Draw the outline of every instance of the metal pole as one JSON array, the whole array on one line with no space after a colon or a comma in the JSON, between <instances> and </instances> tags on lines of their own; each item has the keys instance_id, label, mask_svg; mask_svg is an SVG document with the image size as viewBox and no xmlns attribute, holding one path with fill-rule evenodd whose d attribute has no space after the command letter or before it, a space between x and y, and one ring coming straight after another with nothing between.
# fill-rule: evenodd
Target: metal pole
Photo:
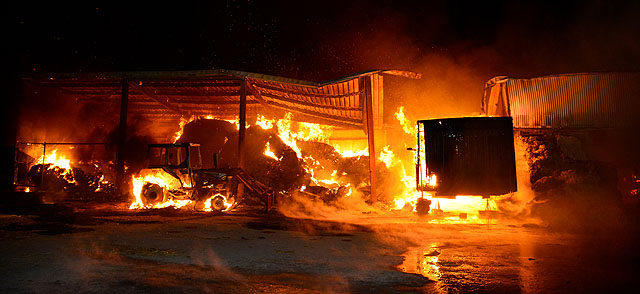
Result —
<instances>
[{"instance_id":1,"label":"metal pole","mask_svg":"<svg viewBox=\"0 0 640 294\"><path fill-rule=\"evenodd\" d=\"M238 161L237 166L240 168L244 168L245 164L244 163L245 137L246 115L246 79L243 79L240 83L240 90L239 113L239 119L238 142ZM242 197L244 193L244 183L239 183L237 187L237 196Z\"/></svg>"},{"instance_id":2,"label":"metal pole","mask_svg":"<svg viewBox=\"0 0 640 294\"><path fill-rule=\"evenodd\" d=\"M118 190L122 189L124 181L124 147L126 140L127 121L128 107L128 99L129 85L127 80L123 78L121 85L120 117L119 125L118 142L116 158L116 183Z\"/></svg>"}]
</instances>

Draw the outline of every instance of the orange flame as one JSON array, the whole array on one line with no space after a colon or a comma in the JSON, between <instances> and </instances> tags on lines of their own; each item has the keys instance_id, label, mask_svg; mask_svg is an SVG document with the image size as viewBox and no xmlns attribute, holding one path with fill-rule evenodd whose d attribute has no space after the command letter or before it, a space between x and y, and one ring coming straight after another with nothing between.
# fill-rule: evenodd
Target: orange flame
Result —
<instances>
[{"instance_id":1,"label":"orange flame","mask_svg":"<svg viewBox=\"0 0 640 294\"><path fill-rule=\"evenodd\" d=\"M46 156L44 154L34 163L39 164L43 164L43 166L49 164L48 170L59 169L59 175L64 177L64 179L71 183L75 183L75 179L74 177L73 170L70 165L70 160L63 156L58 156L57 153L58 149L52 151L50 155Z\"/></svg>"},{"instance_id":2,"label":"orange flame","mask_svg":"<svg viewBox=\"0 0 640 294\"><path fill-rule=\"evenodd\" d=\"M220 197L223 199L223 203L224 209L222 209L222 212L229 210L235 203L226 198L224 195L218 193L212 196L208 199L205 202L204 212L205 211L213 211L212 202L216 197Z\"/></svg>"},{"instance_id":3,"label":"orange flame","mask_svg":"<svg viewBox=\"0 0 640 294\"><path fill-rule=\"evenodd\" d=\"M386 146L384 146L382 150L378 159L383 162L386 166L388 169L394 162L394 155L392 151L390 150L389 149L390 146L388 145Z\"/></svg>"},{"instance_id":4,"label":"orange flame","mask_svg":"<svg viewBox=\"0 0 640 294\"><path fill-rule=\"evenodd\" d=\"M63 156L58 157L57 152L57 150L53 150L51 154L47 156L43 155L35 162L38 163L47 164L51 164L51 166L47 169L52 169L56 167L66 170L71 170L70 161L70 160Z\"/></svg>"},{"instance_id":5,"label":"orange flame","mask_svg":"<svg viewBox=\"0 0 640 294\"><path fill-rule=\"evenodd\" d=\"M395 114L396 119L398 120L404 132L410 135L415 135L416 131L415 125L412 124L410 120L407 119L404 113L404 108L402 105L401 108L400 106Z\"/></svg>"},{"instance_id":6,"label":"orange flame","mask_svg":"<svg viewBox=\"0 0 640 294\"><path fill-rule=\"evenodd\" d=\"M148 183L157 184L165 190L168 189L174 189L180 187L178 180L160 170L143 170L143 174L132 177L132 193L135 197L134 202L130 205L129 209L165 208L166 207L172 206L180 208L192 202L189 200L175 200L171 199L154 205L144 205L141 197L143 187Z\"/></svg>"},{"instance_id":7,"label":"orange flame","mask_svg":"<svg viewBox=\"0 0 640 294\"><path fill-rule=\"evenodd\" d=\"M271 143L267 142L264 153L267 156L272 158L276 160L280 160L279 159L270 148L270 144Z\"/></svg>"},{"instance_id":8,"label":"orange flame","mask_svg":"<svg viewBox=\"0 0 640 294\"><path fill-rule=\"evenodd\" d=\"M335 145L337 146L333 146L338 153L344 158L356 157L365 156L369 156L368 147L363 149L357 150L353 150L349 149L345 150L340 147L341 146Z\"/></svg>"},{"instance_id":9,"label":"orange flame","mask_svg":"<svg viewBox=\"0 0 640 294\"><path fill-rule=\"evenodd\" d=\"M272 129L274 125L274 121L276 120L272 120L268 119L262 115L258 115L256 122L256 125L266 130L268 129Z\"/></svg>"},{"instance_id":10,"label":"orange flame","mask_svg":"<svg viewBox=\"0 0 640 294\"><path fill-rule=\"evenodd\" d=\"M402 158L398 158L389 150L389 146L385 146L382 151L378 159L385 163L385 165L393 171L400 173L402 181L404 185L402 193L394 198L393 202L394 206L393 209L403 209L408 204L414 211L418 198L425 198L432 201L431 208L438 206L445 211L459 213L466 213L472 216L463 222L471 222L478 219L477 215L479 210L487 209L487 200L477 196L455 196L455 198L438 198L432 193L417 190L415 176L408 175L405 169L405 163ZM405 133L415 135L418 130L406 117L404 113L404 108L401 106L395 114L395 116ZM437 177L435 173L428 175L423 175L422 182L433 189L437 186ZM424 147L419 154L414 154L424 159L425 155ZM420 132L419 134L422 146L424 146L424 135ZM425 160L421 160L421 170L426 170ZM489 199L489 204L493 201Z\"/></svg>"},{"instance_id":11,"label":"orange flame","mask_svg":"<svg viewBox=\"0 0 640 294\"><path fill-rule=\"evenodd\" d=\"M303 156L297 142L302 141L328 142L333 131L332 127L312 123L294 122L292 113L286 113L283 119L270 119L258 114L255 125L265 129L275 129L280 139L296 153L297 157L303 161L305 169L310 176L313 184L329 187L348 187L347 196L352 194L351 183L342 182L345 174L339 176L335 170L331 174L312 156ZM401 154L396 154L391 150L391 146L387 145L381 149L378 158L390 171L399 175L402 181L401 192L393 198L390 210L407 209L414 210L418 199L425 198L432 201L432 207L438 207L445 211L466 213L473 215L486 208L486 200L479 197L463 196L458 196L454 199L443 199L435 197L432 193L417 190L415 176L407 174L406 167L413 165L415 158ZM147 177L134 177L134 195L136 195L136 202L132 203L132 208L141 208L142 202L139 197L140 192L145 182L153 181L163 187L170 187L162 178ZM419 132L419 140L423 141L424 137L413 123L405 116L404 107L400 107L394 114L404 133L414 136ZM332 144L336 151L343 157L369 156L368 148L357 150L348 150L342 149L336 144ZM423 175L421 182L432 188L436 188L438 181L436 174ZM201 117L191 117L180 121L180 130L176 134L175 141L181 136L183 127L188 123L198 118L215 119L212 115ZM225 211L231 205L225 196L217 194L207 200L205 206L205 210L211 210L211 201L216 197L223 197L225 204ZM274 159L279 160L268 142L265 147L264 154ZM421 169L426 171L425 161L421 159ZM239 127L238 119L229 121ZM424 149L420 153L413 155L424 157ZM466 221L470 221L478 217L472 216ZM299 190L304 191L306 187L304 186ZM142 182L136 184L136 180Z\"/></svg>"},{"instance_id":12,"label":"orange flame","mask_svg":"<svg viewBox=\"0 0 640 294\"><path fill-rule=\"evenodd\" d=\"M179 140L182 135L184 131L184 126L185 126L191 122L198 119L208 119L212 120L214 119L219 120L223 120L233 124L236 126L236 129L239 129L239 120L238 118L234 119L225 119L217 118L213 115L199 116L191 115L191 116L184 118L186 117L181 117L179 124L179 128L174 135L173 142L174 143L175 143Z\"/></svg>"}]
</instances>

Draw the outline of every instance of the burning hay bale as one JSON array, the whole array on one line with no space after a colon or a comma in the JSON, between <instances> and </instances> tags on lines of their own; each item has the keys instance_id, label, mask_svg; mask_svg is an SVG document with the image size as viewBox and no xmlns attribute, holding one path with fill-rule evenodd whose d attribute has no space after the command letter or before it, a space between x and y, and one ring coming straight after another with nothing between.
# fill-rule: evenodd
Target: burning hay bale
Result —
<instances>
[{"instance_id":1,"label":"burning hay bale","mask_svg":"<svg viewBox=\"0 0 640 294\"><path fill-rule=\"evenodd\" d=\"M350 157L344 157L329 144L292 138L292 134L288 122L287 129L280 124L277 129L272 123L269 127L258 124L247 128L244 159L246 172L260 182L277 192L286 193L305 187L306 192L327 201L350 194L351 187L368 186L368 157L364 156ZM184 125L183 131L177 142L200 143L204 167L229 167L234 167L237 161L237 130L234 124L224 120L208 119L196 119Z\"/></svg>"},{"instance_id":2,"label":"burning hay bale","mask_svg":"<svg viewBox=\"0 0 640 294\"><path fill-rule=\"evenodd\" d=\"M256 126L252 126L246 129L245 160L245 169L249 175L276 191L284 191L297 188L301 185L304 174L304 170L295 152L280 139L274 129L266 129ZM227 121L212 119L197 119L185 125L184 130L177 142L199 143L201 147L203 165L206 169L215 167L214 158L217 157L217 167L235 167L238 159L237 131L235 125ZM268 143L276 159L263 154Z\"/></svg>"},{"instance_id":3,"label":"burning hay bale","mask_svg":"<svg viewBox=\"0 0 640 294\"><path fill-rule=\"evenodd\" d=\"M114 184L105 179L105 175L102 168L96 162L92 162L72 161L65 156L57 155L57 149L52 151L46 156L40 156L40 158L35 158L25 153L20 153L20 158L21 162L19 166L30 166L24 175L18 174L17 184L29 187L29 191L35 191L64 192L76 198L88 198L94 192L103 192L110 193L115 190Z\"/></svg>"},{"instance_id":4,"label":"burning hay bale","mask_svg":"<svg viewBox=\"0 0 640 294\"><path fill-rule=\"evenodd\" d=\"M304 141L299 143L303 157L310 157L315 160L313 167L314 173L320 178L335 178L335 182L349 183L353 186L358 186L362 183L367 183L369 179L368 167L369 163L369 156L363 156L343 157L332 145L320 142Z\"/></svg>"},{"instance_id":5,"label":"burning hay bale","mask_svg":"<svg viewBox=\"0 0 640 294\"><path fill-rule=\"evenodd\" d=\"M29 181L33 186L37 186L41 190L58 191L62 191L74 185L75 181L72 173L69 173L67 169L62 168L49 164L37 164L31 167L27 175Z\"/></svg>"},{"instance_id":6,"label":"burning hay bale","mask_svg":"<svg viewBox=\"0 0 640 294\"><path fill-rule=\"evenodd\" d=\"M237 131L234 125L226 121L210 119L198 119L190 122L184 126L182 134L176 141L176 143L196 143L200 144L203 168L214 168L214 154L217 158L219 167L229 167L234 165L237 160Z\"/></svg>"},{"instance_id":7,"label":"burning hay bale","mask_svg":"<svg viewBox=\"0 0 640 294\"><path fill-rule=\"evenodd\" d=\"M75 167L68 169L63 168L50 164L36 164L30 168L27 176L30 185L35 187L39 190L45 191L68 192L84 198L88 192L100 192L111 193L115 191L114 184L104 180L105 176L99 168L90 168L86 169Z\"/></svg>"},{"instance_id":8,"label":"burning hay bale","mask_svg":"<svg viewBox=\"0 0 640 294\"><path fill-rule=\"evenodd\" d=\"M252 126L246 130L247 140L245 152L245 168L249 174L264 184L270 187L275 191L288 191L292 189L296 189L302 185L305 174L301 161L293 149L285 144L273 129L265 129L256 126ZM275 158L265 154L265 146L268 146Z\"/></svg>"},{"instance_id":9,"label":"burning hay bale","mask_svg":"<svg viewBox=\"0 0 640 294\"><path fill-rule=\"evenodd\" d=\"M351 150L339 151L333 146L325 142L332 129L328 127L310 123L294 122L290 113L280 119L267 119L260 115L254 124L247 127L245 131L244 162L243 169L250 177L279 195L291 195L295 193L333 205L357 190L360 198L368 199L371 193L369 180L369 156L365 150ZM204 118L193 117L180 123L182 128L176 134L176 143L193 143L199 145L204 168L236 168L238 161L238 123L234 120L222 120L208 117ZM397 187L407 178L401 163L396 164L396 170L389 169L389 162L377 165L377 173L384 188L379 190L383 194L376 197L389 206L399 194L403 193L406 187ZM384 149L385 154L389 158L394 157L390 150Z\"/></svg>"}]
</instances>

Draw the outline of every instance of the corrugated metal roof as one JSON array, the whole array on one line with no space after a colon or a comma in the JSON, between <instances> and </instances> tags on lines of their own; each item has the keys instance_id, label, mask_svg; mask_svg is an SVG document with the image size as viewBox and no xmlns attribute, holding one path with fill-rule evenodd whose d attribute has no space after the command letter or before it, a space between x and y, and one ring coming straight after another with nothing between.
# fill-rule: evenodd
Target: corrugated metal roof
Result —
<instances>
[{"instance_id":1,"label":"corrugated metal roof","mask_svg":"<svg viewBox=\"0 0 640 294\"><path fill-rule=\"evenodd\" d=\"M548 76L528 79L501 77L497 77L487 82L483 99L483 112L488 115L497 116L511 115L515 128L608 128L629 126L637 124L640 120L640 73L579 73Z\"/></svg>"},{"instance_id":2,"label":"corrugated metal roof","mask_svg":"<svg viewBox=\"0 0 640 294\"><path fill-rule=\"evenodd\" d=\"M419 74L409 72L388 70L375 70L359 73L332 81L320 83L254 73L221 69L211 70L167 72L127 72L43 74L24 77L24 80L36 85L56 88L65 95L70 95L80 103L91 103L105 105L119 105L123 79L129 84L129 113L157 120L178 118L182 116L201 115L212 115L224 119L235 118L238 113L241 83L246 80L247 109L248 113L275 112L279 114L292 111L296 120L308 121L359 129L364 128L364 105L363 101L364 91L359 85L359 79L366 78L371 79L374 110L374 122L380 126L382 121L382 74L397 75L413 78L420 78Z\"/></svg>"}]
</instances>

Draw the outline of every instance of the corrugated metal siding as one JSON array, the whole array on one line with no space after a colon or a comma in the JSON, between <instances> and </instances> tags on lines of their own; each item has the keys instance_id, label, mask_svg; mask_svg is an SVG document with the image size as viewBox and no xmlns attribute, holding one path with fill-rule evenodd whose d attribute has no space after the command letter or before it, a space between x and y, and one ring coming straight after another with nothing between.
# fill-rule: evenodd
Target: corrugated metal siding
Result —
<instances>
[{"instance_id":1,"label":"corrugated metal siding","mask_svg":"<svg viewBox=\"0 0 640 294\"><path fill-rule=\"evenodd\" d=\"M359 79L370 79L373 104L373 115L374 125L379 128L382 124L383 96L382 71L371 71L323 83L316 83L243 72L216 70L217 71L167 73L155 72L147 73L141 72L68 75L60 74L53 77L25 78L26 81L56 88L76 99L80 103L119 105L122 78L129 79L129 114L147 117L153 120L166 119L173 120L182 116L201 115L213 115L220 118L229 119L237 116L240 93L240 84L243 79L248 84L247 99L247 113L264 113L265 104L270 108L280 113L293 112L295 120L304 120L356 129L363 129L364 114L363 91L359 86Z\"/></svg>"},{"instance_id":2,"label":"corrugated metal siding","mask_svg":"<svg viewBox=\"0 0 640 294\"><path fill-rule=\"evenodd\" d=\"M282 110L289 111L315 117L328 123L337 123L349 125L360 128L362 125L362 106L359 99L360 90L358 84L358 79L354 79L323 85L318 87L288 84L271 81L253 79L247 78L247 82L251 84L270 107Z\"/></svg>"},{"instance_id":3,"label":"corrugated metal siding","mask_svg":"<svg viewBox=\"0 0 640 294\"><path fill-rule=\"evenodd\" d=\"M640 73L591 73L589 74L573 74L550 76L528 79L504 78L487 85L483 102L483 107L486 114L499 116L503 114L500 107L491 107L504 103L513 119L515 128L607 128L628 126L635 124L639 121L638 112L640 108ZM495 95L494 87L501 87L500 95Z\"/></svg>"}]
</instances>

